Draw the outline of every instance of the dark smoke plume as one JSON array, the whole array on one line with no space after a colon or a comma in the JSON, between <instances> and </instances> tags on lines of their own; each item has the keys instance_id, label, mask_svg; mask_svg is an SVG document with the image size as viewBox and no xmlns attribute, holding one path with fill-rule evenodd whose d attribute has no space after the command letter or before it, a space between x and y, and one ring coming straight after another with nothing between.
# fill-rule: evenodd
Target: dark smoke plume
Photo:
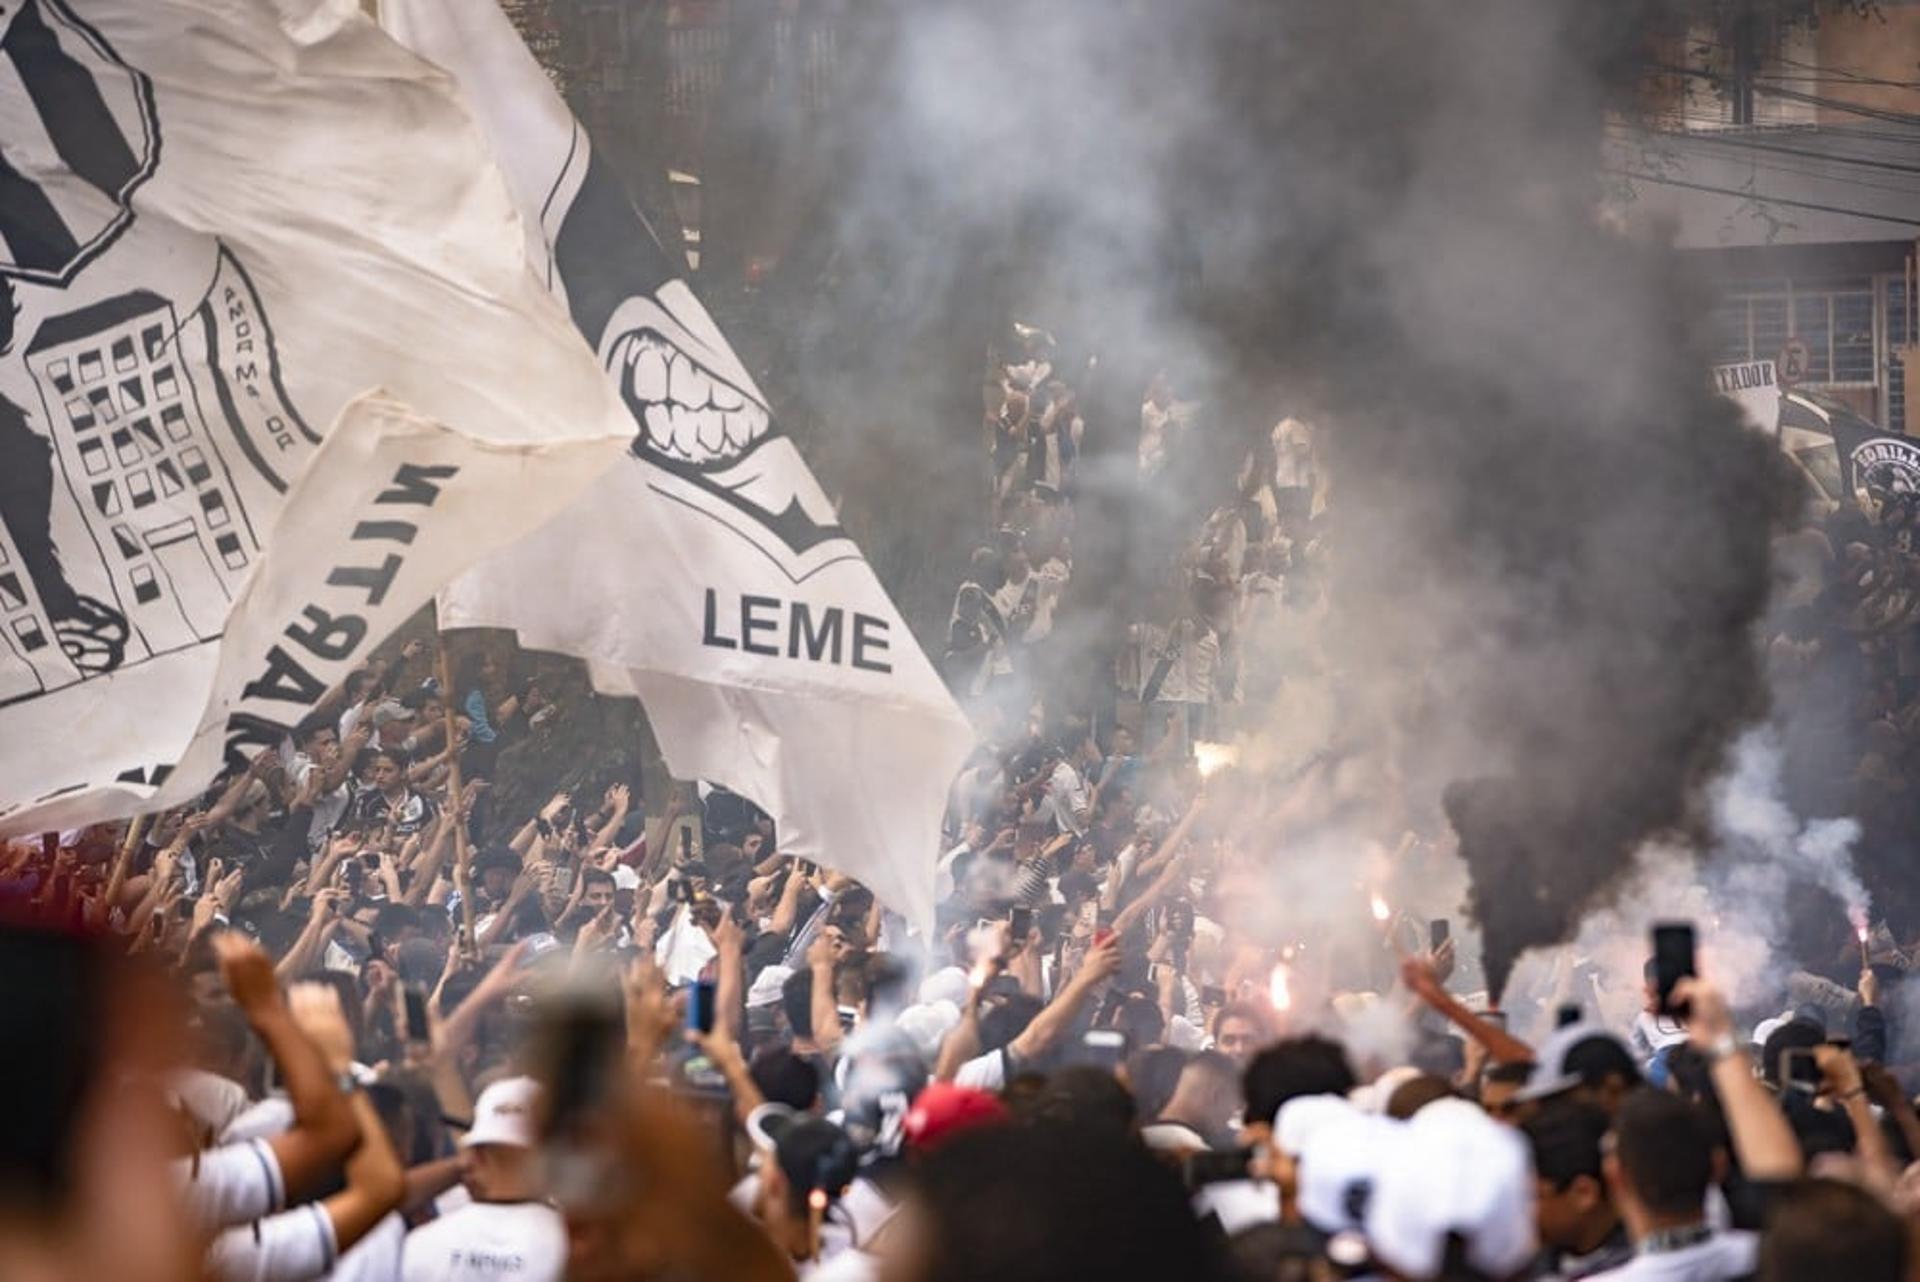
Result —
<instances>
[{"instance_id":1,"label":"dark smoke plume","mask_svg":"<svg viewBox=\"0 0 1920 1282\"><path fill-rule=\"evenodd\" d=\"M850 517L876 549L924 543L933 527L956 568L976 532L926 515L985 507L977 430L980 357L1001 318L1023 307L1099 361L1088 420L1103 438L1081 497L1071 620L1096 657L1135 610L1161 530L1186 528L1225 494L1246 447L1287 411L1318 418L1333 446L1332 616L1327 650L1339 656L1341 733L1390 754L1404 798L1377 798L1382 811L1444 805L1470 869L1490 988L1498 992L1520 950L1566 937L1582 911L1604 901L1642 838L1687 827L1733 736L1765 710L1751 628L1769 593L1768 538L1783 492L1770 447L1709 392L1697 299L1672 255L1603 226L1599 160L1605 111L1621 103L1657 5L1626 0L1385 0L1357 6L1305 0L903 0L853 8L841 57L864 67L861 91L786 142L834 157L834 182L813 229L803 345L791 367L821 419L846 432L849 459L883 441L889 479L871 489L843 469ZM1164 364L1207 403L1207 483L1139 488L1129 476L1134 414L1147 378ZM938 476L925 502L898 478Z\"/></svg>"}]
</instances>

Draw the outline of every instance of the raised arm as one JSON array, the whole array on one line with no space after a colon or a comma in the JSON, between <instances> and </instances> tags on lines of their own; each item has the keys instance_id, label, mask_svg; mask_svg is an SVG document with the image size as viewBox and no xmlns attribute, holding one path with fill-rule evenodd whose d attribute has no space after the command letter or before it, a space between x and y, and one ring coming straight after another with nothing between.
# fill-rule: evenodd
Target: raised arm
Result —
<instances>
[{"instance_id":1,"label":"raised arm","mask_svg":"<svg viewBox=\"0 0 1920 1282\"><path fill-rule=\"evenodd\" d=\"M1744 1177L1758 1181L1784 1181L1796 1178L1803 1168L1800 1147L1777 1102L1756 1078L1745 1049L1736 1037L1724 997L1716 987L1700 979L1681 979L1674 989L1675 998L1689 1003L1691 1011L1688 1023L1689 1041L1711 1061L1711 1076Z\"/></svg>"},{"instance_id":2,"label":"raised arm","mask_svg":"<svg viewBox=\"0 0 1920 1282\"><path fill-rule=\"evenodd\" d=\"M292 981L310 972L317 963L326 943L337 927L339 905L344 892L327 888L314 895L309 919L300 936L275 966L276 974L284 981Z\"/></svg>"},{"instance_id":3,"label":"raised arm","mask_svg":"<svg viewBox=\"0 0 1920 1282\"><path fill-rule=\"evenodd\" d=\"M1125 936L1140 919L1175 882L1183 867L1182 861L1176 854L1183 846L1203 809L1204 794L1195 797L1186 812L1156 850L1153 861L1165 861L1165 866L1152 884L1114 919L1112 926L1117 936Z\"/></svg>"},{"instance_id":4,"label":"raised arm","mask_svg":"<svg viewBox=\"0 0 1920 1282\"><path fill-rule=\"evenodd\" d=\"M532 868L523 868L518 874L503 904L479 935L476 946L483 950L501 939L518 913L519 909L536 887L537 875Z\"/></svg>"},{"instance_id":5,"label":"raised arm","mask_svg":"<svg viewBox=\"0 0 1920 1282\"><path fill-rule=\"evenodd\" d=\"M738 1041L743 1021L743 1006L745 989L744 968L745 934L728 911L712 931L712 938L717 950L715 987L716 1027L723 1029L732 1040Z\"/></svg>"},{"instance_id":6,"label":"raised arm","mask_svg":"<svg viewBox=\"0 0 1920 1282\"><path fill-rule=\"evenodd\" d=\"M268 1140L290 1201L313 1188L353 1147L359 1139L359 1127L318 1046L298 1027L278 989L272 964L264 951L240 932L226 931L213 938L213 948L233 1000L268 1050L294 1113L292 1127Z\"/></svg>"},{"instance_id":7,"label":"raised arm","mask_svg":"<svg viewBox=\"0 0 1920 1282\"><path fill-rule=\"evenodd\" d=\"M717 1023L711 1034L693 1034L693 1040L726 1081L737 1119L743 1127L755 1110L766 1101L752 1077L743 1052L736 1040Z\"/></svg>"},{"instance_id":8,"label":"raised arm","mask_svg":"<svg viewBox=\"0 0 1920 1282\"><path fill-rule=\"evenodd\" d=\"M357 1146L344 1163L345 1187L325 1199L320 1206L331 1223L337 1251L344 1252L366 1235L382 1218L399 1206L406 1190L404 1172L380 1118L364 1091L355 1090L347 1097L358 1134ZM338 991L326 984L296 984L288 996L288 1006L295 1022L321 1052L328 1071L338 1078L350 1072L353 1059L353 1035L340 1006Z\"/></svg>"},{"instance_id":9,"label":"raised arm","mask_svg":"<svg viewBox=\"0 0 1920 1282\"><path fill-rule=\"evenodd\" d=\"M624 783L616 783L607 790L605 801L609 808L607 820L596 830L590 843L590 849L612 844L631 809L631 791Z\"/></svg>"},{"instance_id":10,"label":"raised arm","mask_svg":"<svg viewBox=\"0 0 1920 1282\"><path fill-rule=\"evenodd\" d=\"M820 931L808 946L805 959L812 975L810 1011L814 1044L829 1058L836 1056L845 1038L839 1020L835 990L835 962L843 950L840 928L829 926Z\"/></svg>"},{"instance_id":11,"label":"raised arm","mask_svg":"<svg viewBox=\"0 0 1920 1282\"><path fill-rule=\"evenodd\" d=\"M1009 1045L1009 1053L1019 1062L1030 1062L1052 1048L1076 1019L1084 1006L1101 983L1118 973L1122 960L1120 937L1116 934L1098 945L1090 947L1080 969Z\"/></svg>"},{"instance_id":12,"label":"raised arm","mask_svg":"<svg viewBox=\"0 0 1920 1282\"><path fill-rule=\"evenodd\" d=\"M1825 1083L1854 1129L1856 1142L1856 1155L1863 1167L1870 1185L1884 1195L1891 1193L1901 1169L1873 1106L1858 1063L1849 1049L1830 1045L1814 1047L1814 1053Z\"/></svg>"},{"instance_id":13,"label":"raised arm","mask_svg":"<svg viewBox=\"0 0 1920 1282\"><path fill-rule=\"evenodd\" d=\"M357 854L360 848L360 838L351 834L340 834L329 838L322 856L311 865L306 881L305 894L315 895L328 883L341 860L351 854Z\"/></svg>"},{"instance_id":14,"label":"raised arm","mask_svg":"<svg viewBox=\"0 0 1920 1282\"><path fill-rule=\"evenodd\" d=\"M933 1081L951 1082L961 1067L980 1053L979 1002L983 984L971 984L960 1021L944 1038L934 1067Z\"/></svg>"},{"instance_id":15,"label":"raised arm","mask_svg":"<svg viewBox=\"0 0 1920 1282\"><path fill-rule=\"evenodd\" d=\"M768 933L775 935L785 935L793 929L796 922L799 895L805 880L796 862L789 870L786 881L783 885L781 895L769 920Z\"/></svg>"},{"instance_id":16,"label":"raised arm","mask_svg":"<svg viewBox=\"0 0 1920 1282\"><path fill-rule=\"evenodd\" d=\"M1445 989L1427 957L1413 957L1402 962L1401 977L1409 991L1486 1049L1489 1057L1497 1063L1528 1063L1537 1059L1532 1048L1497 1025L1475 1014Z\"/></svg>"},{"instance_id":17,"label":"raised arm","mask_svg":"<svg viewBox=\"0 0 1920 1282\"><path fill-rule=\"evenodd\" d=\"M259 752L250 760L246 768L236 776L213 806L207 812L208 823L215 824L225 822L237 810L249 787L254 781L262 779L275 761L277 754L269 748Z\"/></svg>"},{"instance_id":18,"label":"raised arm","mask_svg":"<svg viewBox=\"0 0 1920 1282\"><path fill-rule=\"evenodd\" d=\"M338 789L346 780L355 760L371 739L372 729L370 718L363 716L357 720L353 729L340 743L340 750L333 763L320 773L318 793L329 793Z\"/></svg>"},{"instance_id":19,"label":"raised arm","mask_svg":"<svg viewBox=\"0 0 1920 1282\"><path fill-rule=\"evenodd\" d=\"M477 1032L480 1021L489 1008L504 998L510 990L529 945L524 939L509 950L452 1012L442 1012L442 1022L435 1038L435 1055L452 1056L470 1042Z\"/></svg>"}]
</instances>

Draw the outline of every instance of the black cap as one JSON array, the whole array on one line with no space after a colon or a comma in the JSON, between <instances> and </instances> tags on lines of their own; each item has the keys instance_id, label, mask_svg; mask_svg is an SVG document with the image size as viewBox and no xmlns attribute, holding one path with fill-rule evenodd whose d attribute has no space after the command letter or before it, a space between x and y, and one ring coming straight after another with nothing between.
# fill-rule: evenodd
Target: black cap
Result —
<instances>
[{"instance_id":1,"label":"black cap","mask_svg":"<svg viewBox=\"0 0 1920 1282\"><path fill-rule=\"evenodd\" d=\"M823 1191L831 1201L837 1199L858 1173L858 1152L851 1138L840 1128L824 1120L778 1104L767 1104L755 1109L748 1122L748 1130L763 1147L769 1147L789 1185L801 1194Z\"/></svg>"}]
</instances>

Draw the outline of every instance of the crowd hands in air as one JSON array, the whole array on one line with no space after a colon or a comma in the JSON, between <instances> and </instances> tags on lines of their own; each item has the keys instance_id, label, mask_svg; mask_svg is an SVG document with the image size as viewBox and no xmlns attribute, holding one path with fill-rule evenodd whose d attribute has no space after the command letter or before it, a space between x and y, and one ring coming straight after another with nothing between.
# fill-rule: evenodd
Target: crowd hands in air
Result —
<instances>
[{"instance_id":1,"label":"crowd hands in air","mask_svg":"<svg viewBox=\"0 0 1920 1282\"><path fill-rule=\"evenodd\" d=\"M769 818L723 788L684 789L652 817L627 766L569 758L563 790L528 796L591 695L480 648L444 690L419 639L352 679L289 738L179 812L8 844L0 853L0 1062L18 1124L0 1130L0 1277L32 1279L887 1279L1693 1279L1906 1280L1920 1195L1920 1123L1889 1053L1895 971L1867 968L1829 1008L1731 1012L1713 974L1681 979L1662 1000L1650 971L1604 977L1646 997L1630 1027L1544 996L1503 1014L1489 1009L1454 941L1399 913L1354 931L1273 932L1259 910L1275 833L1300 816L1311 772L1263 789L1197 770L1190 750L1232 715L1243 682L1232 637L1311 604L1316 481L1298 452L1249 512L1212 522L1182 566L1195 608L1141 621L1142 646L1114 675L1123 716L1094 725L1047 709L1049 596L1027 588L1029 529L1011 532L962 590L947 667L985 732L952 795L933 932L925 937L843 873L791 856ZM1004 455L995 518L1038 511L1030 478L1068 490L1079 420L1038 347L1003 383L1054 411L1035 454ZM1162 467L1182 428L1163 387L1143 410L1142 466ZM1045 494L1047 573L1064 584L1070 505ZM1417 839L1396 853L1417 877Z\"/></svg>"}]
</instances>

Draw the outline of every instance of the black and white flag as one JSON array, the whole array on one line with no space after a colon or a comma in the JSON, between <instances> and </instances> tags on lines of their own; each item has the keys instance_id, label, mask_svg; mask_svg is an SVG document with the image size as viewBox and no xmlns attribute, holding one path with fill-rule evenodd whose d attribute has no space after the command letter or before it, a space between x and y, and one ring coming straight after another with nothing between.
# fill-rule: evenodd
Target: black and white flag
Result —
<instances>
[{"instance_id":1,"label":"black and white flag","mask_svg":"<svg viewBox=\"0 0 1920 1282\"><path fill-rule=\"evenodd\" d=\"M1894 498L1920 499L1920 439L1882 430L1832 399L1797 391L1782 398L1782 425L1832 434L1839 461L1843 493L1851 498L1863 512L1877 520L1883 505Z\"/></svg>"},{"instance_id":2,"label":"black and white flag","mask_svg":"<svg viewBox=\"0 0 1920 1282\"><path fill-rule=\"evenodd\" d=\"M462 578L440 598L444 622L515 628L524 643L589 658L602 690L640 695L674 774L720 782L765 807L779 823L782 849L849 873L922 928L931 927L938 828L948 785L973 743L970 728L740 360L632 204L494 0L381 0L381 20L402 42L452 73L463 85L513 187L536 259L632 415L632 457L544 530Z\"/></svg>"},{"instance_id":3,"label":"black and white flag","mask_svg":"<svg viewBox=\"0 0 1920 1282\"><path fill-rule=\"evenodd\" d=\"M535 527L624 454L630 421L567 317L528 272L521 226L490 151L446 76L390 39L349 0L7 0L0 9L0 834L69 826L191 797L223 763L273 744L390 629L475 558Z\"/></svg>"}]
</instances>

